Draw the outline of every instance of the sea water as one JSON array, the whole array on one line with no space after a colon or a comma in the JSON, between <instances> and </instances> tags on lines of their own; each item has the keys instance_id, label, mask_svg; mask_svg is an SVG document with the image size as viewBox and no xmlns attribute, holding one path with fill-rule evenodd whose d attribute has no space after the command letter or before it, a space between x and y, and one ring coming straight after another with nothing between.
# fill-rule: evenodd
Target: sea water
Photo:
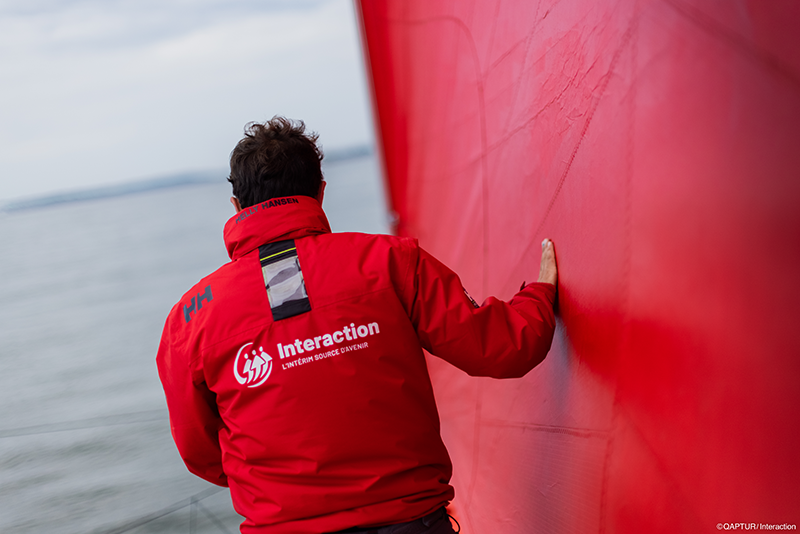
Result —
<instances>
[{"instance_id":1,"label":"sea water","mask_svg":"<svg viewBox=\"0 0 800 534\"><path fill-rule=\"evenodd\" d=\"M184 292L201 278L228 261L222 238L222 226L233 213L229 200L231 189L222 172L218 184L194 185L0 214L0 498L0 533L236 533L242 519L233 511L228 490L209 484L187 472L172 442L165 402L154 361L165 317ZM334 231L388 232L388 220L375 156L367 156L335 162L325 167L327 186L324 206Z\"/></svg>"}]
</instances>

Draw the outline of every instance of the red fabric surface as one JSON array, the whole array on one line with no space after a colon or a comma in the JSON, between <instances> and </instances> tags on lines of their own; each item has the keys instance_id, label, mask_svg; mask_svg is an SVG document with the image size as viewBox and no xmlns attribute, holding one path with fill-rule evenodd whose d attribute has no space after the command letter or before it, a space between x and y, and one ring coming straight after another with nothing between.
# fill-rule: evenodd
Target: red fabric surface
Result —
<instances>
[{"instance_id":1,"label":"red fabric surface","mask_svg":"<svg viewBox=\"0 0 800 534\"><path fill-rule=\"evenodd\" d=\"M473 379L436 360L429 360L446 443L454 462L455 508L467 532L713 532L718 522L800 523L800 327L800 90L800 3L790 1L668 0L479 1L363 0L358 3L389 191L399 234L418 237L423 246L457 272L475 298L509 297L523 280L536 279L542 238L554 239L560 269L559 322L553 349L545 362L520 381Z\"/></svg>"}]
</instances>

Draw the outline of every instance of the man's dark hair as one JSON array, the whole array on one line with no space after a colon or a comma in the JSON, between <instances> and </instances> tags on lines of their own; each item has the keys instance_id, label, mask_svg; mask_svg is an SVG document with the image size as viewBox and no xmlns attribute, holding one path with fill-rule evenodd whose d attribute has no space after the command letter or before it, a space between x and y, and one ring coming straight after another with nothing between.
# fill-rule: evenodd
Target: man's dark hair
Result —
<instances>
[{"instance_id":1,"label":"man's dark hair","mask_svg":"<svg viewBox=\"0 0 800 534\"><path fill-rule=\"evenodd\" d=\"M232 185L233 194L239 201L241 207L245 208L273 198L300 195L314 197L318 195L322 180L321 163L323 155L316 143L318 136L314 132L306 133L303 121L293 121L284 117L276 116L265 123L248 123L245 127L245 137L241 139L231 153L230 162L231 171L228 180Z\"/></svg>"}]
</instances>

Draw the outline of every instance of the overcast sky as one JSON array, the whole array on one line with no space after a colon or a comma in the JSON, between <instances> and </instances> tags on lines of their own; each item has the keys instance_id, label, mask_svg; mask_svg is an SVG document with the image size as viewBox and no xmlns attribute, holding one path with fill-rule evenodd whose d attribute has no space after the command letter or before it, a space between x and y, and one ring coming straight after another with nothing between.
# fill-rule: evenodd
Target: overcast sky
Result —
<instances>
[{"instance_id":1,"label":"overcast sky","mask_svg":"<svg viewBox=\"0 0 800 534\"><path fill-rule=\"evenodd\" d=\"M372 125L357 27L352 0L0 0L0 201L193 170L224 169L230 152L248 121L268 119L276 114L302 119L319 134L325 151L372 143Z\"/></svg>"}]
</instances>

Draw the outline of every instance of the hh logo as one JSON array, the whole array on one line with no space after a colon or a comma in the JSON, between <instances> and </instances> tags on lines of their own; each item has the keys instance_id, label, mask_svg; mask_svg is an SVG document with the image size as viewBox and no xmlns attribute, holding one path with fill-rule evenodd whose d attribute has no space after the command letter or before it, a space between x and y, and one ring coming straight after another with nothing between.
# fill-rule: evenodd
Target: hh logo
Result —
<instances>
[{"instance_id":1,"label":"hh logo","mask_svg":"<svg viewBox=\"0 0 800 534\"><path fill-rule=\"evenodd\" d=\"M213 297L210 285L205 288L203 294L199 293L191 299L191 306L182 306L186 323L190 322L192 315L201 310L203 306L203 300L208 303L212 301Z\"/></svg>"},{"instance_id":2,"label":"hh logo","mask_svg":"<svg viewBox=\"0 0 800 534\"><path fill-rule=\"evenodd\" d=\"M238 351L234 363L233 371L237 382L250 388L259 386L265 382L270 376L272 369L272 358L260 346L258 351L249 348L253 346L253 342L243 345Z\"/></svg>"}]
</instances>

